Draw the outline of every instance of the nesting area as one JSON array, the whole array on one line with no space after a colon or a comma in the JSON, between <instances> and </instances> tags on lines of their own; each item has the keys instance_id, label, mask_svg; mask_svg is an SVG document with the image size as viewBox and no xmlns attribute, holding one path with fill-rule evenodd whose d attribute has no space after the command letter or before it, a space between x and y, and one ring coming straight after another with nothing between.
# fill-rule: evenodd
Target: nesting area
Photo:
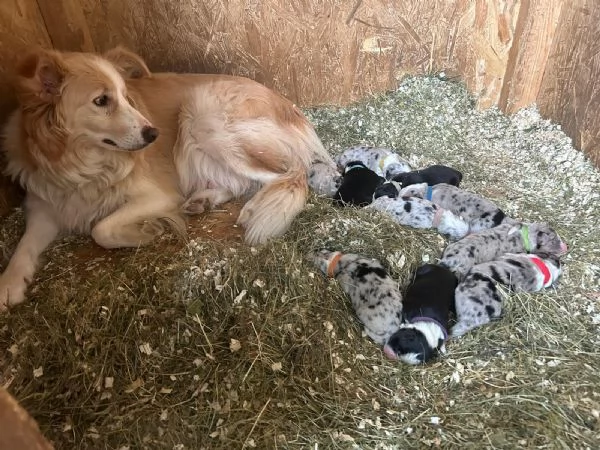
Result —
<instances>
[{"instance_id":1,"label":"nesting area","mask_svg":"<svg viewBox=\"0 0 600 450\"><path fill-rule=\"evenodd\" d=\"M0 381L34 417L56 448L108 449L357 448L363 449L448 448L597 448L600 432L600 175L556 125L542 119L533 107L508 118L495 109L477 111L464 86L441 75L405 79L395 91L343 108L321 108L305 111L332 155L359 143L394 148L417 168L440 162L463 172L462 187L490 199L515 219L549 222L569 245L569 254L563 258L564 272L556 287L534 294L510 294L503 319L447 343L448 355L428 365L413 367L385 359L380 347L364 337L350 305L335 281L326 279L305 257L309 250L322 247L379 258L404 289L418 264L436 261L447 242L434 231L401 227L383 215L360 209L334 207L330 200L313 196L286 236L255 249L244 244L234 221L240 205L236 203L192 221L188 243L167 235L147 248L106 251L81 236L59 240L46 252L25 304L0 317ZM0 247L8 258L23 230L23 213L18 209L1 221Z\"/></svg>"}]
</instances>

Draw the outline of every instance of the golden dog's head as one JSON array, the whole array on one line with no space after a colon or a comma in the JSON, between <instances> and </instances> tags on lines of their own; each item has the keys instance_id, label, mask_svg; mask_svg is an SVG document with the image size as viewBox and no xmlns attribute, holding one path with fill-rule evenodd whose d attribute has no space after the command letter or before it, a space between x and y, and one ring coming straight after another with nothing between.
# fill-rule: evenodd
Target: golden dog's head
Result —
<instances>
[{"instance_id":1,"label":"golden dog's head","mask_svg":"<svg viewBox=\"0 0 600 450\"><path fill-rule=\"evenodd\" d=\"M54 154L63 152L68 142L76 142L83 145L123 151L140 150L158 138L158 131L140 111L129 95L125 79L151 76L144 62L136 55L118 47L102 56L89 53L74 53L40 50L34 52L24 58L17 70L17 93L25 119L26 132L33 137L41 132L38 127L45 127L44 134L53 136L55 142L48 142L49 151Z\"/></svg>"}]
</instances>

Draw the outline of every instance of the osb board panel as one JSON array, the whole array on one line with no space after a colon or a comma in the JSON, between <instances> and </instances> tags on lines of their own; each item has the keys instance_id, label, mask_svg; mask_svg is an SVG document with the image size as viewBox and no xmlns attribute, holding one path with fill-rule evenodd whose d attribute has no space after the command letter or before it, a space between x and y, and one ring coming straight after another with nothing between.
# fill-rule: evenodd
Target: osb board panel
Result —
<instances>
[{"instance_id":1,"label":"osb board panel","mask_svg":"<svg viewBox=\"0 0 600 450\"><path fill-rule=\"evenodd\" d=\"M78 0L35 0L38 4L45 24L54 48L62 50L75 51L95 51L94 47L81 6Z\"/></svg>"},{"instance_id":2,"label":"osb board panel","mask_svg":"<svg viewBox=\"0 0 600 450\"><path fill-rule=\"evenodd\" d=\"M502 110L508 113L512 113L535 102L541 85L544 72L557 28L561 10L569 4L565 0L523 0L515 32L515 39L511 48L505 76L499 100L499 105Z\"/></svg>"},{"instance_id":3,"label":"osb board panel","mask_svg":"<svg viewBox=\"0 0 600 450\"><path fill-rule=\"evenodd\" d=\"M485 95L495 89L490 98L498 95L519 2L490 0L419 1L370 0L351 2L340 2L336 0L305 0L294 2L271 0L237 2L186 0L175 2L155 0L80 0L96 47L102 51L122 42L139 52L154 70L203 71L238 74L251 77L277 89L301 105L343 103L392 87L403 74L447 70L455 74L467 71L470 84Z\"/></svg>"},{"instance_id":4,"label":"osb board panel","mask_svg":"<svg viewBox=\"0 0 600 450\"><path fill-rule=\"evenodd\" d=\"M457 23L455 33L458 37L455 50L458 70L468 87L478 98L478 104L479 108L485 108L498 104L500 94L503 84L510 53L513 43L521 9L521 0L476 0L467 2L467 7Z\"/></svg>"},{"instance_id":5,"label":"osb board panel","mask_svg":"<svg viewBox=\"0 0 600 450\"><path fill-rule=\"evenodd\" d=\"M575 146L582 149L593 160L596 165L600 166L600 53L598 41L600 34L600 4L595 0L576 0L562 10L557 33L553 42L537 101L542 114L561 124L566 133L573 138Z\"/></svg>"},{"instance_id":6,"label":"osb board panel","mask_svg":"<svg viewBox=\"0 0 600 450\"><path fill-rule=\"evenodd\" d=\"M13 73L13 69L18 59L30 46L35 45L49 47L51 42L45 28L37 3L33 0L0 0L0 126L4 123L8 113L15 107L15 100L10 81ZM0 217L11 207L18 203L21 198L17 189L11 186L5 178L0 175ZM0 160L0 172L3 168L3 164Z\"/></svg>"},{"instance_id":7,"label":"osb board panel","mask_svg":"<svg viewBox=\"0 0 600 450\"><path fill-rule=\"evenodd\" d=\"M35 0L0 0L0 113L3 119L6 113L14 104L14 98L9 81L14 65L25 50L31 45L50 46L51 42L45 28L39 9Z\"/></svg>"}]
</instances>

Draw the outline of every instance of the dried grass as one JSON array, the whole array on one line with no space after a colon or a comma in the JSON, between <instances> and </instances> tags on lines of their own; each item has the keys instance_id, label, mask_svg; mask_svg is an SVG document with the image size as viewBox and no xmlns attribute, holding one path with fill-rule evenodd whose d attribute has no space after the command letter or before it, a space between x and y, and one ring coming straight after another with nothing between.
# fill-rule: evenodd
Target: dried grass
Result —
<instances>
[{"instance_id":1,"label":"dried grass","mask_svg":"<svg viewBox=\"0 0 600 450\"><path fill-rule=\"evenodd\" d=\"M597 448L600 407L598 353L600 237L591 225L600 218L598 195L578 183L597 183L598 174L569 148L562 133L527 111L511 121L494 111L473 112L471 100L460 85L433 79L408 79L398 91L345 109L321 109L308 111L325 143L334 151L360 141L396 147L417 166L436 161L454 165L465 173L465 186L492 198L519 218L548 218L571 246L565 273L555 291L507 296L505 318L448 345L449 356L425 367L409 367L385 360L379 348L362 335L349 303L337 285L321 276L304 258L309 249L323 246L380 258L404 287L416 265L439 256L445 242L436 233L397 226L386 218L360 210L335 208L325 200L314 197L286 236L257 249L246 247L237 237L225 239L215 221L224 216L207 216L199 236L185 245L166 237L152 247L135 250L95 251L87 238L70 238L50 248L30 294L30 302L0 318L0 381L23 403L58 448L164 449L301 448L578 448ZM12 249L23 224L20 211L2 221L2 249ZM548 172L545 168L555 168L557 156L564 155L569 170Z\"/></svg>"}]
</instances>

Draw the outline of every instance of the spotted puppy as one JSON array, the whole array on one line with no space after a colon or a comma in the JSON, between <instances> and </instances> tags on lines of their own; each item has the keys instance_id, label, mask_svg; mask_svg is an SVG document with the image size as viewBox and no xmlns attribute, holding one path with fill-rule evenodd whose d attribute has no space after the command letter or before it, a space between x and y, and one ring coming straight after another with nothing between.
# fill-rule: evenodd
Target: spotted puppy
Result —
<instances>
[{"instance_id":1,"label":"spotted puppy","mask_svg":"<svg viewBox=\"0 0 600 450\"><path fill-rule=\"evenodd\" d=\"M455 272L460 280L474 265L495 260L507 253L524 253L560 255L567 251L567 246L550 226L544 223L519 223L515 225L503 224L493 228L470 234L464 238L447 246L442 255L440 263Z\"/></svg>"},{"instance_id":2,"label":"spotted puppy","mask_svg":"<svg viewBox=\"0 0 600 450\"><path fill-rule=\"evenodd\" d=\"M392 198L385 196L375 199L367 208L372 208L390 215L393 220L399 224L421 229L435 229L440 233L447 236L452 240L462 239L469 231L469 225L450 211L444 209L426 200L418 198Z\"/></svg>"},{"instance_id":3,"label":"spotted puppy","mask_svg":"<svg viewBox=\"0 0 600 450\"><path fill-rule=\"evenodd\" d=\"M453 337L460 336L473 329L500 317L502 310L502 295L498 289L498 285L503 285L514 291L535 292L552 285L561 274L560 262L556 255L506 254L497 260L476 265L470 269L465 278L458 286L455 294L456 322L451 331Z\"/></svg>"},{"instance_id":4,"label":"spotted puppy","mask_svg":"<svg viewBox=\"0 0 600 450\"><path fill-rule=\"evenodd\" d=\"M366 334L378 344L385 344L389 338L400 326L402 314L402 297L399 291L397 283L389 275L378 260L365 258L355 254L344 254L323 249L311 254L310 258L322 272L328 276L336 279L344 292L348 295L358 318L364 326Z\"/></svg>"},{"instance_id":5,"label":"spotted puppy","mask_svg":"<svg viewBox=\"0 0 600 450\"><path fill-rule=\"evenodd\" d=\"M459 171L450 167L442 165L433 165L426 168L409 172L401 173L394 176L391 179L401 184L403 188L412 184L425 183L432 186L441 183L445 183L456 186L459 186L462 179L462 173Z\"/></svg>"},{"instance_id":6,"label":"spotted puppy","mask_svg":"<svg viewBox=\"0 0 600 450\"><path fill-rule=\"evenodd\" d=\"M415 278L405 293L403 304L403 314L405 322L400 327L390 338L384 346L384 352L390 359L399 359L408 364L414 365L426 363L441 353L445 353L445 343L448 338L448 327L450 311L454 310L454 296L458 281L455 275L445 267L433 264L426 264L416 269Z\"/></svg>"},{"instance_id":7,"label":"spotted puppy","mask_svg":"<svg viewBox=\"0 0 600 450\"><path fill-rule=\"evenodd\" d=\"M318 195L329 198L333 198L335 194L338 190L341 184L342 176L337 167L327 162L315 161L308 170L308 183L311 189Z\"/></svg>"},{"instance_id":8,"label":"spotted puppy","mask_svg":"<svg viewBox=\"0 0 600 450\"><path fill-rule=\"evenodd\" d=\"M389 179L398 174L412 170L410 164L391 149L374 147L366 145L361 145L349 148L336 158L337 165L342 168L352 161L359 161L382 177Z\"/></svg>"},{"instance_id":9,"label":"spotted puppy","mask_svg":"<svg viewBox=\"0 0 600 450\"><path fill-rule=\"evenodd\" d=\"M407 186L399 191L399 196L424 198L443 208L451 211L462 218L469 224L470 232L477 232L485 229L492 228L503 223L515 224L517 222L510 218L496 205L492 202L478 195L459 188L450 184L442 183L432 186L425 183L421 183Z\"/></svg>"},{"instance_id":10,"label":"spotted puppy","mask_svg":"<svg viewBox=\"0 0 600 450\"><path fill-rule=\"evenodd\" d=\"M361 161L352 161L345 167L343 177L338 190L333 197L336 202L341 205L353 205L362 207L371 203L373 199L373 195L376 188L385 181L385 179L366 167Z\"/></svg>"}]
</instances>

